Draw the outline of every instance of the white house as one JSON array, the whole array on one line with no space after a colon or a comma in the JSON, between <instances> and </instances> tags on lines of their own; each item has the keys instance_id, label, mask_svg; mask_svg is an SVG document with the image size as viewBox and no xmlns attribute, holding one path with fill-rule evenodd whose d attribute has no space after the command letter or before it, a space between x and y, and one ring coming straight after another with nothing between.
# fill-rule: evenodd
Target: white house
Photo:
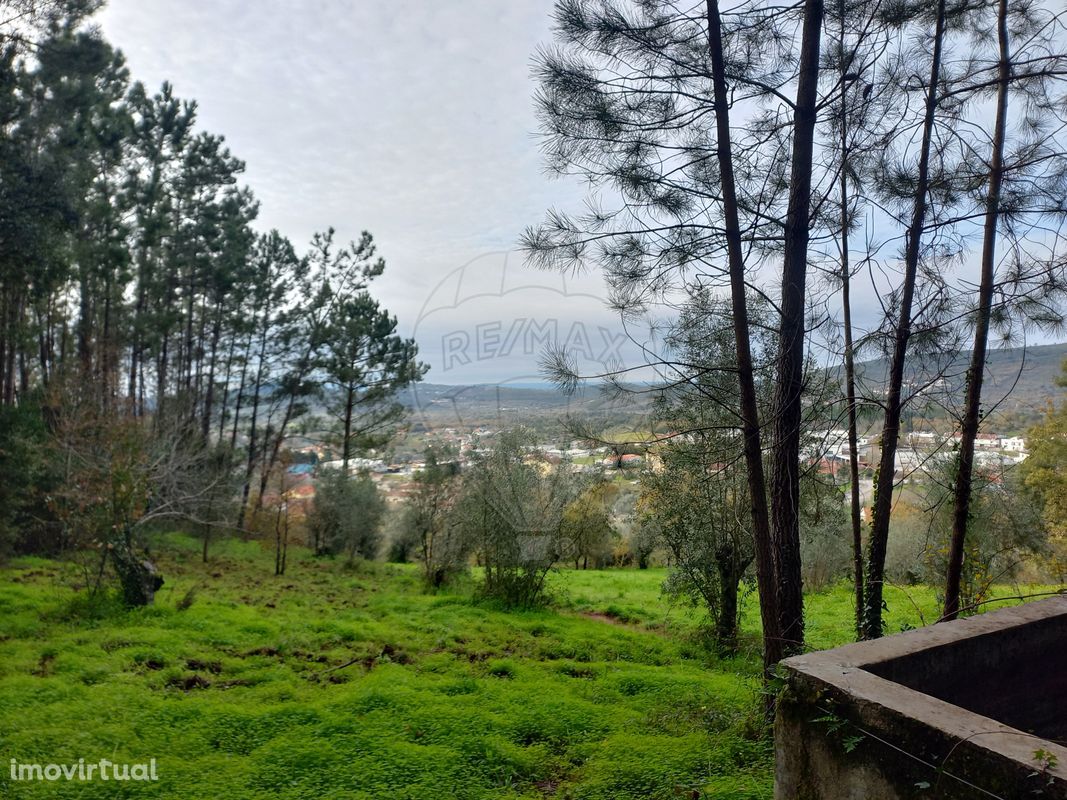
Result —
<instances>
[{"instance_id":1,"label":"white house","mask_svg":"<svg viewBox=\"0 0 1067 800\"><path fill-rule=\"evenodd\" d=\"M909 472L918 469L923 463L925 456L912 448L908 447L902 447L897 450L895 457L895 470L901 472Z\"/></svg>"},{"instance_id":2,"label":"white house","mask_svg":"<svg viewBox=\"0 0 1067 800\"><path fill-rule=\"evenodd\" d=\"M1011 452L1022 452L1026 451L1026 440L1022 437L1005 437L1001 439L1001 449Z\"/></svg>"}]
</instances>

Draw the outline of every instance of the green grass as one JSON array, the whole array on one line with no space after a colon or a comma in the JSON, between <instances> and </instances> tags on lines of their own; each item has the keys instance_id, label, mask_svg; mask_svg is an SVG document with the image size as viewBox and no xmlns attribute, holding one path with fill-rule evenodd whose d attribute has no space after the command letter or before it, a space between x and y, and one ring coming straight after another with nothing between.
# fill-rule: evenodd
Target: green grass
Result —
<instances>
[{"instance_id":1,"label":"green grass","mask_svg":"<svg viewBox=\"0 0 1067 800\"><path fill-rule=\"evenodd\" d=\"M758 724L757 612L750 600L745 613L746 653L724 661L713 657L698 642L699 616L693 609L670 607L658 593L665 571L560 572L551 579L552 608L512 613L473 599L471 591L424 595L413 567L370 564L355 569L295 553L285 577L272 576L272 558L255 543L223 542L210 565L200 565L194 541L174 535L158 555L167 583L152 608L128 611L113 603L91 605L71 587L72 568L42 559L21 559L0 574L0 797L25 798L331 798L565 798L583 799L672 798L694 791L707 798L770 798L772 789L772 750ZM13 783L5 761L60 763L103 758L122 763L158 759L157 783ZM808 598L811 643L823 647L849 640L851 601L845 586ZM889 593L890 629L920 623L911 602ZM928 616L935 606L933 592L918 589L914 600ZM179 611L179 600L196 586L193 606Z\"/></svg>"}]
</instances>

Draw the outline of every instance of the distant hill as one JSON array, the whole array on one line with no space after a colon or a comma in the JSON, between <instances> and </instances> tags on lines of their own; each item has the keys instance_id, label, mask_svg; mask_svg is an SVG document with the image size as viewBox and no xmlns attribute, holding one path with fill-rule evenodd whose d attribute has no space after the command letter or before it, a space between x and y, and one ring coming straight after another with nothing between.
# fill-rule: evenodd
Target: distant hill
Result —
<instances>
[{"instance_id":1,"label":"distant hill","mask_svg":"<svg viewBox=\"0 0 1067 800\"><path fill-rule=\"evenodd\" d=\"M1055 380L1061 373L1063 363L1067 356L1067 343L1053 344L1018 348L992 349L988 352L986 378L987 385L1018 391L1045 396L1055 395L1059 389L1055 384ZM953 357L942 361L946 375L961 385L970 361L970 352L960 352ZM869 379L877 380L887 369L887 360L879 358L863 362L857 365L859 371Z\"/></svg>"},{"instance_id":2,"label":"distant hill","mask_svg":"<svg viewBox=\"0 0 1067 800\"><path fill-rule=\"evenodd\" d=\"M620 399L608 397L596 387L585 387L573 395L566 395L550 384L488 384L454 385L423 382L401 393L399 399L411 412L415 426L468 428L480 425L495 427L501 425L532 424L559 419L571 414L598 419L606 425L622 424L635 415L647 410L648 400L641 394Z\"/></svg>"},{"instance_id":3,"label":"distant hill","mask_svg":"<svg viewBox=\"0 0 1067 800\"><path fill-rule=\"evenodd\" d=\"M648 411L648 394L638 393L623 400L607 397L596 387L587 386L573 396L564 395L554 385L545 383L449 385L424 382L402 393L399 400L413 412L414 421L429 427L534 424L572 414L595 418L608 425L619 424ZM1006 429L1021 430L1035 421L1044 410L1049 400L1064 392L1055 383L1067 354L1067 343L990 350L984 390L985 407L996 412ZM942 358L938 368L945 381L936 394L950 405L962 404L969 352ZM857 372L868 393L876 395L885 378L887 367L886 359L874 359L857 364ZM931 377L914 371L908 378L921 383Z\"/></svg>"},{"instance_id":4,"label":"distant hill","mask_svg":"<svg viewBox=\"0 0 1067 800\"><path fill-rule=\"evenodd\" d=\"M1064 361L1067 357L1067 342L1033 347L1005 349L990 351L987 378L992 385L1011 391L1018 401L1042 402L1049 398L1058 396L1063 390L1054 383L1061 374ZM1017 384L1012 388L1012 384L1017 380Z\"/></svg>"},{"instance_id":5,"label":"distant hill","mask_svg":"<svg viewBox=\"0 0 1067 800\"><path fill-rule=\"evenodd\" d=\"M1057 398L1064 390L1056 385L1056 379L1061 375L1063 362L1067 357L1067 342L1036 346L993 349L989 350L983 394L983 407L1001 418L999 422L1018 431L1037 420L1050 400ZM944 377L944 384L936 393L952 405L962 404L970 353L961 352L941 358L937 368ZM857 364L857 375L874 395L884 382L887 369L886 359L875 359ZM929 371L915 370L908 377L911 381L924 382L933 378Z\"/></svg>"}]
</instances>

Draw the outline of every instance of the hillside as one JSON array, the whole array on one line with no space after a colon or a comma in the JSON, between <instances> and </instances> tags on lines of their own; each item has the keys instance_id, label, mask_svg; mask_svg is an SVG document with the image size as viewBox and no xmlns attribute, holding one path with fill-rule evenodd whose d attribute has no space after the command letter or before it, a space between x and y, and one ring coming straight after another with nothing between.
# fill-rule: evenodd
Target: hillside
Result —
<instances>
[{"instance_id":1,"label":"hillside","mask_svg":"<svg viewBox=\"0 0 1067 800\"><path fill-rule=\"evenodd\" d=\"M1005 427L1020 430L1033 423L1042 414L1048 403L1063 391L1055 384L1067 355L1067 342L1037 346L994 349L989 352L983 395L983 407ZM962 404L970 355L967 351L942 358L937 366L913 370L907 378L917 384L933 381L938 375L943 376L944 384L932 390L929 395L936 400L924 412L934 417L945 412L934 407L943 404L951 408ZM857 374L869 396L877 396L884 381L887 370L887 359L879 358L857 364Z\"/></svg>"},{"instance_id":2,"label":"hillside","mask_svg":"<svg viewBox=\"0 0 1067 800\"><path fill-rule=\"evenodd\" d=\"M533 425L552 424L571 414L595 420L606 426L623 424L647 411L647 395L637 395L621 398L609 397L595 387L587 387L572 395L566 395L550 384L536 385L479 384L471 385L452 385L423 382L401 394L400 401L411 411L416 427L435 428L451 427L467 429L483 425L494 427L519 424Z\"/></svg>"},{"instance_id":3,"label":"hillside","mask_svg":"<svg viewBox=\"0 0 1067 800\"><path fill-rule=\"evenodd\" d=\"M573 396L563 394L551 384L496 385L492 384L454 385L424 382L402 394L400 399L411 411L416 424L429 428L451 427L468 428L484 425L538 424L554 422L570 414L597 419L605 425L625 425L648 411L649 395L637 394L622 400L606 396L595 387L586 387ZM1067 354L1067 342L1029 347L996 349L990 352L985 385L986 408L1000 417L1003 424L1021 429L1035 421L1050 400L1061 391L1056 382ZM960 353L952 358L944 359L938 368L944 376L945 384L937 394L951 406L961 404L969 354ZM857 371L869 394L877 395L887 370L886 359L872 359L857 365ZM917 370L909 378L917 382L931 379L931 373Z\"/></svg>"}]
</instances>

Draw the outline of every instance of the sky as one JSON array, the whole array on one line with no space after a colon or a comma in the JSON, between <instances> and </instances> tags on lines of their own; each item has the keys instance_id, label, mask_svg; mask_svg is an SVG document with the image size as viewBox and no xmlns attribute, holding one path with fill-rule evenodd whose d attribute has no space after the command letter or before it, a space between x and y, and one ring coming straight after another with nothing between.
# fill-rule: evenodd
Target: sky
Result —
<instances>
[{"instance_id":1,"label":"sky","mask_svg":"<svg viewBox=\"0 0 1067 800\"><path fill-rule=\"evenodd\" d=\"M551 44L551 0L472 0L432 3L421 0L111 0L97 18L104 35L125 53L133 76L153 89L169 79L179 97L197 100L200 129L225 136L233 153L248 163L245 178L261 202L259 229L277 228L300 248L318 231L333 226L342 242L371 231L388 265L374 292L397 317L401 334L416 337L431 382L458 384L544 381L538 362L549 344L567 346L586 375L621 366L634 369L644 361L637 346L623 343L623 324L606 308L600 275L566 276L527 269L516 245L524 229L543 220L546 209L582 210L585 193L579 182L548 177L539 151L531 69L537 46ZM857 284L853 290L854 319L880 319L879 296L892 286ZM812 300L825 296L826 285L811 285ZM648 342L647 333L629 330L635 341Z\"/></svg>"},{"instance_id":2,"label":"sky","mask_svg":"<svg viewBox=\"0 0 1067 800\"><path fill-rule=\"evenodd\" d=\"M422 358L432 367L427 380L443 383L539 380L537 360L549 331L592 357L591 368L604 353L618 354L619 321L603 308L603 283L596 274L575 279L526 269L516 247L524 227L540 222L549 207L579 208L582 187L546 176L538 147L531 66L538 45L550 43L551 0L467 0L463 2L298 0L112 0L96 18L106 38L125 53L133 77L152 89L169 79L179 97L197 100L200 129L225 136L233 154L247 162L246 180L262 203L257 228L279 230L300 247L316 231L332 226L344 242L369 229L388 265L375 290L383 305L398 316L400 332L417 337Z\"/></svg>"}]
</instances>

